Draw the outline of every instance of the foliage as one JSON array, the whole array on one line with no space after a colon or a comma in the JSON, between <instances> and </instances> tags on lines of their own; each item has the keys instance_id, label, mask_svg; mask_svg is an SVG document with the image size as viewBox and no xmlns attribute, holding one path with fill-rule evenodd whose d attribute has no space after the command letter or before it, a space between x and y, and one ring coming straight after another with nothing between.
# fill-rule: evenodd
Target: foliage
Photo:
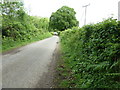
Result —
<instances>
[{"instance_id":1,"label":"foliage","mask_svg":"<svg viewBox=\"0 0 120 90\"><path fill-rule=\"evenodd\" d=\"M75 26L78 26L79 22L77 20L75 16L76 13L73 8L67 7L68 6L64 6L62 7L55 12L53 13L52 14L50 18L49 27L51 29L59 31L59 30L62 31L66 29L71 28Z\"/></svg>"},{"instance_id":2,"label":"foliage","mask_svg":"<svg viewBox=\"0 0 120 90\"><path fill-rule=\"evenodd\" d=\"M61 87L89 88L119 88L120 86L120 42L120 22L118 22L115 20L111 18L96 24L87 25L81 28L79 28L75 30L69 29L64 31L60 34L61 38L61 42L63 54L64 64L64 68L63 67L62 71L64 70L64 73L68 73L65 76L63 75L65 78L61 83ZM68 83L63 83L66 82Z\"/></svg>"},{"instance_id":3,"label":"foliage","mask_svg":"<svg viewBox=\"0 0 120 90\"><path fill-rule=\"evenodd\" d=\"M0 4L2 9L2 14L4 18L6 16L10 19L16 19L20 16L24 15L25 13L23 9L23 3L21 2L7 2L9 1L5 2L2 4L3 3Z\"/></svg>"},{"instance_id":4,"label":"foliage","mask_svg":"<svg viewBox=\"0 0 120 90\"><path fill-rule=\"evenodd\" d=\"M2 50L5 51L18 46L29 43L30 42L31 42L43 39L48 37L51 36L51 35L48 30L49 21L48 18L43 18L34 16L30 16L25 12L23 7L23 3L19 2L5 2L2 4L1 5L3 9L2 10L3 14L2 12Z\"/></svg>"}]
</instances>

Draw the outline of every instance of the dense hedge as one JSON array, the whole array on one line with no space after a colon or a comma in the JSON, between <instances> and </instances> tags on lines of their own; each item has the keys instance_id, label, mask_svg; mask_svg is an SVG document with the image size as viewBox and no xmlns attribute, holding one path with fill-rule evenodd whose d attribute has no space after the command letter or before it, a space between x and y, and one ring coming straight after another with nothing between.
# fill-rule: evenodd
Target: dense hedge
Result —
<instances>
[{"instance_id":1,"label":"dense hedge","mask_svg":"<svg viewBox=\"0 0 120 90\"><path fill-rule=\"evenodd\" d=\"M26 19L29 21L15 21L15 20L11 22L3 21L2 32L2 49L3 51L14 47L14 46L18 46L20 44L24 43L28 44L27 43L43 39L48 37L51 36L51 35L48 30L48 22L49 22L47 18L42 18L38 17L28 16Z\"/></svg>"},{"instance_id":2,"label":"dense hedge","mask_svg":"<svg viewBox=\"0 0 120 90\"><path fill-rule=\"evenodd\" d=\"M63 87L70 87L89 88L119 88L120 86L120 22L118 22L115 20L110 18L102 22L95 24L87 25L81 28L74 28L74 30L70 29L69 29L65 31L60 34L61 38L61 42L63 55L64 63L64 69L60 69L64 71L63 76L66 78L61 82L60 86Z\"/></svg>"},{"instance_id":3,"label":"dense hedge","mask_svg":"<svg viewBox=\"0 0 120 90\"><path fill-rule=\"evenodd\" d=\"M1 4L0 5L2 8L2 16L0 14L0 17L2 17L2 23L2 27L0 27L2 31L2 50L5 51L15 47L17 47L31 42L43 39L48 37L51 36L51 35L48 30L49 20L48 18L43 18L35 16L31 16L27 14L24 10L23 3L21 2L3 2L5 3Z\"/></svg>"}]
</instances>

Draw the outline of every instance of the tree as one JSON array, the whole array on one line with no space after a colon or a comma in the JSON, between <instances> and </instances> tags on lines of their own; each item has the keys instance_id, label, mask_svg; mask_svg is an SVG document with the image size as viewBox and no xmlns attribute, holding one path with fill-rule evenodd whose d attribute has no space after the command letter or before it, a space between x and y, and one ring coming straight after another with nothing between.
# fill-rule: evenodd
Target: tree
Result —
<instances>
[{"instance_id":1,"label":"tree","mask_svg":"<svg viewBox=\"0 0 120 90\"><path fill-rule=\"evenodd\" d=\"M5 36L15 36L17 32L16 31L22 30L21 27L22 29L21 25L25 24L24 23L26 15L25 11L24 10L23 3L19 1L20 2L14 2L6 1L6 0L2 3L0 3L0 5L2 8L2 35ZM20 22L20 21L23 22L23 24L21 23Z\"/></svg>"},{"instance_id":2,"label":"tree","mask_svg":"<svg viewBox=\"0 0 120 90\"><path fill-rule=\"evenodd\" d=\"M79 25L79 23L76 18L75 15L76 13L73 8L71 8L67 6L64 6L62 7L55 12L53 13L52 14L50 18L49 27L49 29L57 30L62 31L66 29L74 27Z\"/></svg>"},{"instance_id":3,"label":"tree","mask_svg":"<svg viewBox=\"0 0 120 90\"><path fill-rule=\"evenodd\" d=\"M25 13L23 9L23 3L21 2L5 2L2 4L0 4L2 8L2 13L3 17L6 16L7 16L11 19L14 18L15 20L15 17L19 17L21 15Z\"/></svg>"}]
</instances>

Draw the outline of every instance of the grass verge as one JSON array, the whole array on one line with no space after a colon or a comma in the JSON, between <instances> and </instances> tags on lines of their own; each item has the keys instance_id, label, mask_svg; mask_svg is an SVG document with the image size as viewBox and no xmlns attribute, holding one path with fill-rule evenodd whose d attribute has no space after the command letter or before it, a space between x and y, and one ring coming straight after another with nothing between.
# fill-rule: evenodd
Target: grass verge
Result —
<instances>
[{"instance_id":1,"label":"grass verge","mask_svg":"<svg viewBox=\"0 0 120 90\"><path fill-rule=\"evenodd\" d=\"M36 37L34 37L28 40L29 39L23 40L17 40L15 41L10 38L4 39L2 39L2 48L0 52L4 53L5 52L11 50L15 48L18 48L22 46L26 45L30 43L44 39L52 36L51 33L47 32L49 33L46 33Z\"/></svg>"}]
</instances>

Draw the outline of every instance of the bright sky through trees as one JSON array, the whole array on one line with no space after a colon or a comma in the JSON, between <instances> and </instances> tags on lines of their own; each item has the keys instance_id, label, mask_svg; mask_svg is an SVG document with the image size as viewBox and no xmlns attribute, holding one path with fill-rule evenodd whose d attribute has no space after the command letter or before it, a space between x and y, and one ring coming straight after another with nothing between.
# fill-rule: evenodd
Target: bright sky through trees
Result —
<instances>
[{"instance_id":1,"label":"bright sky through trees","mask_svg":"<svg viewBox=\"0 0 120 90\"><path fill-rule=\"evenodd\" d=\"M84 14L85 8L81 7L83 6L90 3L90 6L88 6L87 11L87 19L86 23L88 24L90 23L94 23L102 21L104 17L105 18L112 17L117 18L118 16L118 1L120 1L120 0L24 0L25 6L25 7L30 14L31 15L39 16L44 17L50 17L52 13L53 12L54 12L58 9L62 7L64 5L68 6L72 8L74 8L77 13L76 16L80 23L80 25L81 27L84 23L84 16L85 16Z\"/></svg>"}]
</instances>

